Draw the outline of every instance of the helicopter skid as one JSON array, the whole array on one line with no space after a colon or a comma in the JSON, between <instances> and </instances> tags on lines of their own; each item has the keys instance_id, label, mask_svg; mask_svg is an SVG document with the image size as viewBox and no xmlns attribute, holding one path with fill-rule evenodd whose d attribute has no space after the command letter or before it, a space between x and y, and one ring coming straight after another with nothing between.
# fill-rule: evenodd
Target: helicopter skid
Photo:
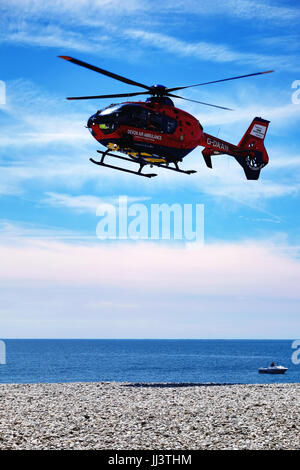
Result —
<instances>
[{"instance_id":1,"label":"helicopter skid","mask_svg":"<svg viewBox=\"0 0 300 470\"><path fill-rule=\"evenodd\" d=\"M141 172L143 167L143 165L141 165L139 170L137 171L130 170L125 168L115 166L104 163L101 160L100 162L93 160L95 159L90 158L90 161L95 164L101 166L102 166L113 169L129 173L150 178L157 176L157 174L151 173L143 173Z\"/></svg>"},{"instance_id":2,"label":"helicopter skid","mask_svg":"<svg viewBox=\"0 0 300 470\"><path fill-rule=\"evenodd\" d=\"M91 158L89 160L95 164L109 168L125 172L133 174L150 178L153 177L157 176L157 174L147 174L141 173L142 167L138 172L119 167L96 161Z\"/></svg>"},{"instance_id":3,"label":"helicopter skid","mask_svg":"<svg viewBox=\"0 0 300 470\"><path fill-rule=\"evenodd\" d=\"M160 163L152 162L151 163L147 162L141 158L136 158L134 161L132 158L128 158L105 151L98 150L96 151L102 155L101 161L100 162L90 158L90 161L97 165L104 166L109 168L118 170L150 178L158 175L157 174L151 173L141 173L144 166L150 165L150 167L155 166L169 170L181 173L188 174L193 174L197 172L194 170L182 170L178 167L178 163L174 162L175 167L171 167ZM140 165L139 171L135 171L124 168L111 165L104 163L105 156L108 156L135 163Z\"/></svg>"},{"instance_id":4,"label":"helicopter skid","mask_svg":"<svg viewBox=\"0 0 300 470\"><path fill-rule=\"evenodd\" d=\"M175 164L175 168L165 165L162 164L152 163L153 164L156 166L170 170L181 173L188 174L188 175L193 174L198 172L195 170L181 170L178 166L176 162Z\"/></svg>"}]
</instances>

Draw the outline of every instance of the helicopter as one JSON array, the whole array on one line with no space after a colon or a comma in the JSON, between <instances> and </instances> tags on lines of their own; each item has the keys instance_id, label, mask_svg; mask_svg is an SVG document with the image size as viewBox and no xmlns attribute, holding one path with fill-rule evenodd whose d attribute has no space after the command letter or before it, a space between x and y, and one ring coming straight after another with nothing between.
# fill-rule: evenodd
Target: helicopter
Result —
<instances>
[{"instance_id":1,"label":"helicopter","mask_svg":"<svg viewBox=\"0 0 300 470\"><path fill-rule=\"evenodd\" d=\"M106 151L96 150L101 156L101 160L90 159L94 164L129 173L149 178L156 177L157 173L143 173L144 166L159 167L189 175L197 172L193 170L185 170L179 167L179 163L192 151L199 146L204 147L202 154L207 168L212 168L212 157L224 154L232 156L242 167L248 180L257 180L263 167L267 165L269 158L264 145L264 141L270 121L259 117L254 118L238 145L232 144L204 132L203 127L195 117L183 110L176 108L171 98L177 98L216 108L232 111L232 109L217 105L184 98L173 93L179 90L265 74L274 72L271 70L190 85L169 88L159 84L149 86L68 56L57 56L70 62L127 84L138 87L144 90L126 93L87 96L67 97L68 100L103 99L114 98L129 98L140 95L151 95L144 101L128 101L117 104L113 104L99 110L88 119L87 126L92 136L101 144L106 147ZM136 171L107 163L106 157L111 157L136 163L140 168Z\"/></svg>"}]
</instances>

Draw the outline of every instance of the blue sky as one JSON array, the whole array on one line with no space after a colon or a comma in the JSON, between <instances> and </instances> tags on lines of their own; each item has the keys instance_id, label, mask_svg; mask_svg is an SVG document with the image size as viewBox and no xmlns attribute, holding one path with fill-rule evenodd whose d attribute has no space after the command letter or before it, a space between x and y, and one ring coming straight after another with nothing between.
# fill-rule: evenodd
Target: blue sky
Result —
<instances>
[{"instance_id":1,"label":"blue sky","mask_svg":"<svg viewBox=\"0 0 300 470\"><path fill-rule=\"evenodd\" d=\"M299 144L300 104L292 103L293 82L300 79L299 44L300 8L292 1L218 0L214 2L194 0L150 1L79 0L75 1L0 1L0 35L1 79L6 83L6 103L0 106L0 234L1 268L0 336L5 337L87 337L286 338L299 337L299 288L300 274L299 245L300 161ZM229 156L214 157L212 171L205 166L199 147L186 158L184 166L198 171L190 176L160 170L157 178L148 180L96 167L88 161L99 147L84 126L89 116L113 100L69 102L64 97L69 96L135 91L132 87L58 59L57 55L69 55L146 84L162 83L167 86L181 86L272 69L276 73L184 90L182 96L234 108L234 113L182 101L175 104L198 118L206 132L237 144L254 116L260 116L271 121L265 143L270 159L259 181L247 181L241 168ZM143 241L102 242L96 238L96 208L99 202L113 202L120 194L145 203L199 203L205 206L205 245Z\"/></svg>"}]
</instances>

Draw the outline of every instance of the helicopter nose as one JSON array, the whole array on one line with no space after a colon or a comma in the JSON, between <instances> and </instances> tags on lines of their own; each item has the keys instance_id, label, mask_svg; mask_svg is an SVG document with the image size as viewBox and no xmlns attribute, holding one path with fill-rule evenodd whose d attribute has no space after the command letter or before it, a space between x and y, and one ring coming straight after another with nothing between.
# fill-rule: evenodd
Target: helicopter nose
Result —
<instances>
[{"instance_id":1,"label":"helicopter nose","mask_svg":"<svg viewBox=\"0 0 300 470\"><path fill-rule=\"evenodd\" d=\"M96 118L95 120L96 115L95 114L91 116L90 117L87 122L87 127L89 130L92 136L94 136L96 139L96 135L94 130L96 122Z\"/></svg>"},{"instance_id":2,"label":"helicopter nose","mask_svg":"<svg viewBox=\"0 0 300 470\"><path fill-rule=\"evenodd\" d=\"M87 126L88 128L92 128L93 127L94 119L94 115L90 116L90 117L87 122Z\"/></svg>"}]
</instances>

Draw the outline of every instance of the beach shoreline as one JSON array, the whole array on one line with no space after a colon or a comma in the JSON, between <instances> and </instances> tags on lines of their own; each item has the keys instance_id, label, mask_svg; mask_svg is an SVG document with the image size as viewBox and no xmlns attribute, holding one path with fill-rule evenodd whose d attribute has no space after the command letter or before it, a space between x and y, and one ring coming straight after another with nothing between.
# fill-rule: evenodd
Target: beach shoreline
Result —
<instances>
[{"instance_id":1,"label":"beach shoreline","mask_svg":"<svg viewBox=\"0 0 300 470\"><path fill-rule=\"evenodd\" d=\"M144 450L167 449L180 450L281 449L292 450L300 448L300 384L280 383L264 385L260 384L242 385L218 384L99 382L73 383L0 384L0 450L16 449L23 450L44 449L93 449Z\"/></svg>"}]
</instances>

